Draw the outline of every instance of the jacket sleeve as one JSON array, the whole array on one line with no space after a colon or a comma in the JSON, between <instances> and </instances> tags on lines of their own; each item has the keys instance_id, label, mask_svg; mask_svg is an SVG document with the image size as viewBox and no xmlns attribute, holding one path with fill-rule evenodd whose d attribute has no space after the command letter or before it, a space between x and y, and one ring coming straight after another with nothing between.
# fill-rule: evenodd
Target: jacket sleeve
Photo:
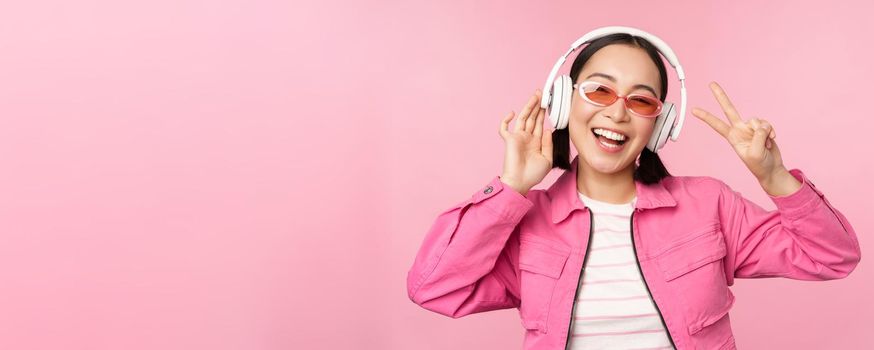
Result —
<instances>
[{"instance_id":1,"label":"jacket sleeve","mask_svg":"<svg viewBox=\"0 0 874 350\"><path fill-rule=\"evenodd\" d=\"M776 205L777 210L767 211L722 183L719 204L720 220L728 249L726 261L726 274L729 286L734 284L733 278L754 278L783 277L791 279L812 281L845 278L859 263L861 255L859 243L855 231L843 214L834 207L820 190L819 191L800 169L791 169L790 173L802 183L802 187L792 194L781 196L768 195Z\"/></svg>"},{"instance_id":2,"label":"jacket sleeve","mask_svg":"<svg viewBox=\"0 0 874 350\"><path fill-rule=\"evenodd\" d=\"M507 186L497 176L468 199L439 214L426 234L407 276L407 290L410 300L426 309L454 318L485 311L518 307L520 302L519 289L518 253L519 249L517 225L533 204L527 197Z\"/></svg>"}]
</instances>

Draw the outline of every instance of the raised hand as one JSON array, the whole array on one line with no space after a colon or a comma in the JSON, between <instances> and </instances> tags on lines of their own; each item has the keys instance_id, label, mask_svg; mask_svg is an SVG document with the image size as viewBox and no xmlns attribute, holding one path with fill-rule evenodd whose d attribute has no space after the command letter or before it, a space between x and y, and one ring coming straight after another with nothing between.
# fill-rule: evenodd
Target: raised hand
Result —
<instances>
[{"instance_id":1,"label":"raised hand","mask_svg":"<svg viewBox=\"0 0 874 350\"><path fill-rule=\"evenodd\" d=\"M728 124L719 118L700 108L696 107L692 109L692 114L710 125L715 131L726 139L747 167L760 182L770 179L774 174L785 172L780 151L775 140L776 134L771 124L762 118L751 118L747 120L742 120L739 114L730 101L724 90L715 82L711 82L709 86L713 94L719 103L729 122Z\"/></svg>"},{"instance_id":2,"label":"raised hand","mask_svg":"<svg viewBox=\"0 0 874 350\"><path fill-rule=\"evenodd\" d=\"M545 112L540 106L542 92L538 89L523 108L517 119L513 128L509 128L509 123L513 118L514 112L510 112L500 123L499 134L505 142L505 157L501 181L524 195L534 186L543 180L552 168L553 160L552 130L543 130Z\"/></svg>"}]
</instances>

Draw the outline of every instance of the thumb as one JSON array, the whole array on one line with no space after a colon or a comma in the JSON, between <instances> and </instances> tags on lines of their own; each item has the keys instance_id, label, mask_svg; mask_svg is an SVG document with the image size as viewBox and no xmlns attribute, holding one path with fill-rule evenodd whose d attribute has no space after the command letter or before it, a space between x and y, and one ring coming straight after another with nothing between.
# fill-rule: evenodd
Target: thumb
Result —
<instances>
[{"instance_id":1,"label":"thumb","mask_svg":"<svg viewBox=\"0 0 874 350\"><path fill-rule=\"evenodd\" d=\"M760 127L755 130L752 141L753 148L758 156L763 156L767 151L765 148L765 143L768 136L770 132L769 128L767 127Z\"/></svg>"}]
</instances>

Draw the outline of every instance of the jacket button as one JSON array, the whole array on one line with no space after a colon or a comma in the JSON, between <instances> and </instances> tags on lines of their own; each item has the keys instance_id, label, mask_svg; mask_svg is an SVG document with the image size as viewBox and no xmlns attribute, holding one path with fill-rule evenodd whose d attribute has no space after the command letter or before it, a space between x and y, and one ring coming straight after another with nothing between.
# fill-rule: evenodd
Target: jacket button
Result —
<instances>
[{"instance_id":1,"label":"jacket button","mask_svg":"<svg viewBox=\"0 0 874 350\"><path fill-rule=\"evenodd\" d=\"M493 187L492 186L488 186L483 192L483 193L488 194L492 192L493 191Z\"/></svg>"}]
</instances>

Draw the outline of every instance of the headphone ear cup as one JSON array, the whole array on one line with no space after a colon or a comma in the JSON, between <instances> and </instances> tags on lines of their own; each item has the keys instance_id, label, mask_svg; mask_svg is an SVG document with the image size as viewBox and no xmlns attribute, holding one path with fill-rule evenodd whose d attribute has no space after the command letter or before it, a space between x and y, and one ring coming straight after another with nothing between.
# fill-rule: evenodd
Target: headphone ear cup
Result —
<instances>
[{"instance_id":1,"label":"headphone ear cup","mask_svg":"<svg viewBox=\"0 0 874 350\"><path fill-rule=\"evenodd\" d=\"M659 150L664 147L671 134L677 114L674 104L669 102L664 102L662 111L656 120L653 132L649 141L646 147L656 154Z\"/></svg>"},{"instance_id":2,"label":"headphone ear cup","mask_svg":"<svg viewBox=\"0 0 874 350\"><path fill-rule=\"evenodd\" d=\"M554 81L552 89L552 97L549 106L549 119L554 129L563 129L567 127L571 103L572 85L571 78L567 75L561 75Z\"/></svg>"}]
</instances>

